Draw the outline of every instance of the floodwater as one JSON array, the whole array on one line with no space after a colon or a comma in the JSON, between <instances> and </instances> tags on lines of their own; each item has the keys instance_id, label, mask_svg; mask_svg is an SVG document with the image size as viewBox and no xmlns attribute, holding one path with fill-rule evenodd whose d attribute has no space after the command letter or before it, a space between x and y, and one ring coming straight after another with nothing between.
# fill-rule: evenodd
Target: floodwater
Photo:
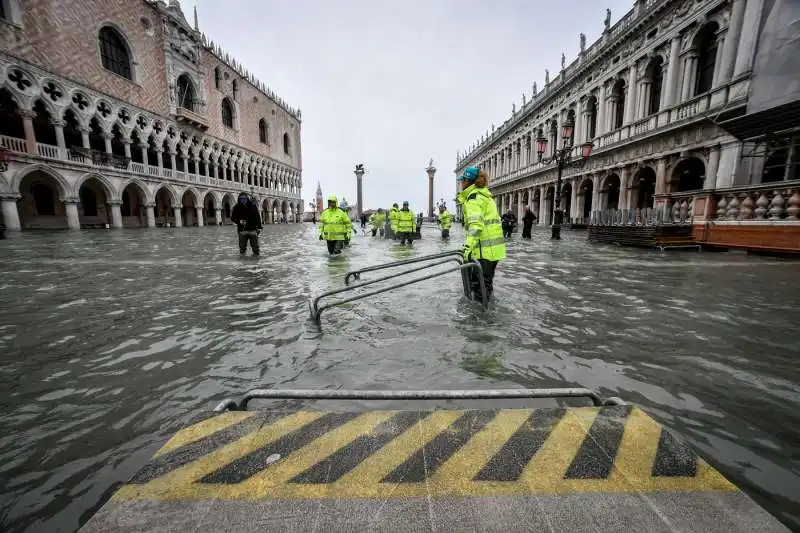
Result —
<instances>
[{"instance_id":1,"label":"floodwater","mask_svg":"<svg viewBox=\"0 0 800 533\"><path fill-rule=\"evenodd\" d=\"M212 409L217 401L255 387L306 388L418 388L587 387L640 404L654 417L685 436L714 465L792 528L800 529L800 263L732 254L681 252L663 253L587 244L585 233L564 232L564 241L552 242L544 229L526 243L516 234L496 278L495 302L487 315L461 297L460 277L451 275L326 311L320 329L308 320L308 298L322 290L341 286L346 272L352 268L439 251L445 247L430 228L412 250L359 235L342 257L329 259L311 224L267 226L262 237L262 257L240 259L232 227L15 234L0 245L0 531L73 532L191 416ZM459 228L450 247L460 248Z\"/></svg>"}]
</instances>

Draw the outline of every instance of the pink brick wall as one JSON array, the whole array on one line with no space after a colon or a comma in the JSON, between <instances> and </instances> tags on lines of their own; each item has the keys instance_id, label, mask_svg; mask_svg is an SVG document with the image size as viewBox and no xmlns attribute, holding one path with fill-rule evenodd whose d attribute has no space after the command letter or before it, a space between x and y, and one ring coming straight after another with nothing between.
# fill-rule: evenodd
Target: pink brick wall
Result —
<instances>
[{"instance_id":1,"label":"pink brick wall","mask_svg":"<svg viewBox=\"0 0 800 533\"><path fill-rule=\"evenodd\" d=\"M26 0L22 2L22 28L0 22L0 49L50 71L155 113L166 115L169 109L166 81L161 23L156 11L141 0ZM104 22L110 22L122 32L133 52L137 75L135 83L102 68L97 34ZM151 37L142 22L143 17L149 20Z\"/></svg>"},{"instance_id":2,"label":"pink brick wall","mask_svg":"<svg viewBox=\"0 0 800 533\"><path fill-rule=\"evenodd\" d=\"M204 82L207 96L207 111L206 116L210 125L208 133L257 153L265 155L296 168L301 168L300 135L300 123L212 54L204 51L202 61L209 74ZM233 99L232 83L235 79L238 85L235 103L236 117L233 129L223 126L221 116L222 99L226 97ZM268 145L261 144L259 134L259 121L263 117L268 123ZM283 143L283 133L288 133L290 141L290 155L284 154ZM220 70L220 89L215 88L214 70L218 66ZM229 76L226 81L224 73Z\"/></svg>"}]
</instances>

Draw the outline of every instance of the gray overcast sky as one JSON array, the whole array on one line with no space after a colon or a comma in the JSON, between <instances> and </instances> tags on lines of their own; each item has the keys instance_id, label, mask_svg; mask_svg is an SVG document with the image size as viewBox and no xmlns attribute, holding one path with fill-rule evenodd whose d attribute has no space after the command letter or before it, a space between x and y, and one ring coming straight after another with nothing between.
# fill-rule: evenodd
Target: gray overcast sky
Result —
<instances>
[{"instance_id":1,"label":"gray overcast sky","mask_svg":"<svg viewBox=\"0 0 800 533\"><path fill-rule=\"evenodd\" d=\"M200 29L303 114L302 134L304 198L308 206L320 181L324 195L335 194L356 203L354 163L365 162L364 201L366 208L384 207L407 199L416 213L427 209L427 178L424 169L432 157L438 170L435 182L435 199L445 198L453 208L455 156L494 124L501 124L510 114L513 101L519 107L523 91L529 98L535 81L542 88L545 68L554 76L559 71L562 51L569 62L578 54L580 32L587 34L587 46L600 36L607 6L612 10L612 24L632 7L633 0L381 0L296 0L289 3L257 0L181 0L184 13L191 24L194 5L198 7Z\"/></svg>"}]
</instances>

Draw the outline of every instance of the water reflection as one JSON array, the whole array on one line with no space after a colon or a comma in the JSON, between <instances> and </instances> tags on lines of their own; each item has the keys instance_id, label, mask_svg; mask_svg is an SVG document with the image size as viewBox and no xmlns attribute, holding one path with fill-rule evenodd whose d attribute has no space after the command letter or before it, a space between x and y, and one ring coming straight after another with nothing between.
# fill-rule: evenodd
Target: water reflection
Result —
<instances>
[{"instance_id":1,"label":"water reflection","mask_svg":"<svg viewBox=\"0 0 800 533\"><path fill-rule=\"evenodd\" d=\"M800 525L800 398L798 369L800 309L799 264L726 254L658 253L588 245L583 234L565 233L563 242L552 243L547 232L535 232L533 242L513 241L496 278L495 300L488 314L461 298L461 282L456 274L326 311L321 329L308 319L308 301L313 295L342 285L345 273L357 267L460 247L458 231L447 245L430 229L411 249L358 234L342 256L330 258L312 226L280 225L264 229L261 258L239 258L234 233L229 227L71 233L26 233L0 243L0 396L2 400L0 446L0 531L73 531L116 486L130 476L167 437L198 412L209 409L217 400L256 386L297 387L445 388L586 386L639 403L661 421L683 433L725 473L785 521Z\"/></svg>"}]
</instances>

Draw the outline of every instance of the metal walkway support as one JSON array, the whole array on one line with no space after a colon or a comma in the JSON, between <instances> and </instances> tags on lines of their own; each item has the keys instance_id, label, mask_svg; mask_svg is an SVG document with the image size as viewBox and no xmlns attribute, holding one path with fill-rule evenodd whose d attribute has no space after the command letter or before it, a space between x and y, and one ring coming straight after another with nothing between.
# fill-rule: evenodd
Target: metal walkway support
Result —
<instances>
[{"instance_id":1,"label":"metal walkway support","mask_svg":"<svg viewBox=\"0 0 800 533\"><path fill-rule=\"evenodd\" d=\"M254 389L247 392L238 403L232 399L224 399L215 408L215 412L234 411L246 411L250 400L255 399L294 399L317 400L343 399L350 400L443 400L528 399L582 398L589 398L594 406L623 405L624 401L615 397L603 400L594 390L583 388L554 388L550 389L500 389L478 390L357 390L335 389L291 389L287 390L269 389Z\"/></svg>"},{"instance_id":2,"label":"metal walkway support","mask_svg":"<svg viewBox=\"0 0 800 533\"><path fill-rule=\"evenodd\" d=\"M488 300L484 282L482 266L476 261L464 263L460 251L451 251L373 266L357 271L350 272L345 276L346 287L325 292L310 301L309 306L312 318L319 323L322 312L326 309L427 280L454 272L460 272L465 296L472 299L472 291L469 277L471 270L476 275L480 285L481 299L484 309L488 308ZM320 301L324 298L370 285L389 280L434 267L444 265L451 262L456 262L457 266L431 274L398 283L333 302L328 304L320 305ZM352 285L349 285L349 277L359 279L362 273L413 264L422 262L430 262L421 266L379 278Z\"/></svg>"}]
</instances>

